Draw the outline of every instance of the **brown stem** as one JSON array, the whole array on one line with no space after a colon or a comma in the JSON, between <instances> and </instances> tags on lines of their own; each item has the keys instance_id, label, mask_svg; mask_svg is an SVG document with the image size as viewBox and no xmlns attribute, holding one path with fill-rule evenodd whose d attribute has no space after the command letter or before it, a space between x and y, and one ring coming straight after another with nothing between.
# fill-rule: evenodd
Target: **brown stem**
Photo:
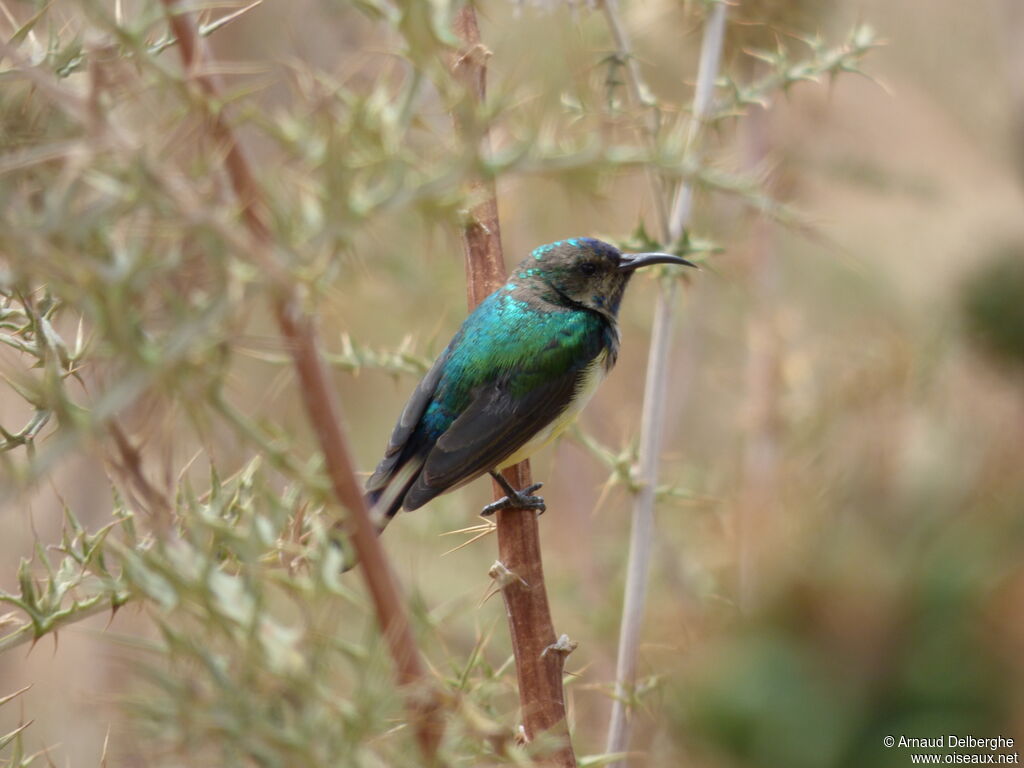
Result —
<instances>
[{"instance_id":1,"label":"brown stem","mask_svg":"<svg viewBox=\"0 0 1024 768\"><path fill-rule=\"evenodd\" d=\"M560 746L540 758L545 764L572 768L577 765L568 733L562 678L565 653L552 648L556 641L544 581L538 522L534 511L512 509L498 512L497 529L499 556L502 564L517 577L504 580L502 588L516 664L523 723L527 740L533 740L540 734L559 737ZM501 245L495 186L492 180L477 179L472 186L473 204L463 231L468 303L471 309L503 283L506 275ZM452 65L453 75L465 85L472 105L480 105L485 97L487 51L481 43L476 14L472 5L466 4L455 17L455 30L463 45ZM514 488L523 488L532 483L529 462L525 461L502 473ZM456 127L463 136L474 140L478 135L485 151L488 133L473 131L467 115L456 116ZM505 495L496 482L493 495L497 500Z\"/></svg>"},{"instance_id":2,"label":"brown stem","mask_svg":"<svg viewBox=\"0 0 1024 768\"><path fill-rule=\"evenodd\" d=\"M300 396L324 457L325 465L334 493L347 511L351 537L362 566L361 570L401 684L412 688L407 699L418 741L427 763L435 763L443 726L436 691L428 681L399 588L371 522L344 433L341 411L318 345L314 318L303 311L295 285L287 279L278 279L275 312L281 334L287 343L299 381ZM260 253L254 255L264 264L274 265L277 276L284 277L284 270L272 260L273 238L265 218L263 197L241 144L219 111L210 115L209 132L224 148L226 172L242 208L242 219ZM186 73L208 98L216 101L220 87L214 78L198 70L202 60L202 42L192 18L178 8L178 0L162 0L168 12L171 29L177 39Z\"/></svg>"},{"instance_id":3,"label":"brown stem","mask_svg":"<svg viewBox=\"0 0 1024 768\"><path fill-rule=\"evenodd\" d=\"M131 486L138 492L152 516L156 530L166 532L173 522L173 509L165 494L159 491L148 479L142 469L142 455L137 447L133 445L116 420L111 418L108 428L112 436L119 455L119 462L112 462L114 469L123 474Z\"/></svg>"}]
</instances>

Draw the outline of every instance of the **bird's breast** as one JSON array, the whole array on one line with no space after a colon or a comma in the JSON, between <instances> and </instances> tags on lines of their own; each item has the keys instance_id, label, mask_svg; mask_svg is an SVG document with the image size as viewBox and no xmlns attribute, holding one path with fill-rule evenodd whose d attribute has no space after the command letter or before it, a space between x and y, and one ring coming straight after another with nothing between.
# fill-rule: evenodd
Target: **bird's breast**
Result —
<instances>
[{"instance_id":1,"label":"bird's breast","mask_svg":"<svg viewBox=\"0 0 1024 768\"><path fill-rule=\"evenodd\" d=\"M515 453L498 466L499 470L512 466L528 458L538 450L554 440L571 425L593 395L610 370L609 349L604 349L583 369L576 391L564 410L530 439Z\"/></svg>"}]
</instances>

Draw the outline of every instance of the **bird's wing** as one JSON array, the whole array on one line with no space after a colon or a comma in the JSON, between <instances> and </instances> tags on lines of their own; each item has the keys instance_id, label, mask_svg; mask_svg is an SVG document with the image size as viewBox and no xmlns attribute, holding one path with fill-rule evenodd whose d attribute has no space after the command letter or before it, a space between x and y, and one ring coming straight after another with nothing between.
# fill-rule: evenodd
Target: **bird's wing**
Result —
<instances>
[{"instance_id":1,"label":"bird's wing","mask_svg":"<svg viewBox=\"0 0 1024 768\"><path fill-rule=\"evenodd\" d=\"M524 392L513 394L519 388L514 378L495 381L478 388L470 404L437 441L427 456L419 475L406 494L403 506L409 510L416 509L440 494L474 478L498 465L527 442L566 408L577 390L583 373L582 368L575 366Z\"/></svg>"},{"instance_id":2,"label":"bird's wing","mask_svg":"<svg viewBox=\"0 0 1024 768\"><path fill-rule=\"evenodd\" d=\"M366 490L375 500L388 485L397 470L404 464L409 452L405 450L409 441L433 397L443 373L444 366L454 342L437 359L414 391L406 405L391 435L384 457L366 484Z\"/></svg>"}]
</instances>

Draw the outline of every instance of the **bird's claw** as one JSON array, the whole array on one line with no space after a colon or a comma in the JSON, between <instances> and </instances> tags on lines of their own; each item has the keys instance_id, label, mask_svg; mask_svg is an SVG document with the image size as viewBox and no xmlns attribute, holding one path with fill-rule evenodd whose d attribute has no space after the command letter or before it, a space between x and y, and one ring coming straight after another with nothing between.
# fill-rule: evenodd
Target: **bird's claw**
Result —
<instances>
[{"instance_id":1,"label":"bird's claw","mask_svg":"<svg viewBox=\"0 0 1024 768\"><path fill-rule=\"evenodd\" d=\"M513 490L502 498L484 507L481 512L481 516L489 516L500 510L513 509L533 510L540 514L547 510L543 497L531 495L541 488L543 483L534 483L519 491Z\"/></svg>"}]
</instances>

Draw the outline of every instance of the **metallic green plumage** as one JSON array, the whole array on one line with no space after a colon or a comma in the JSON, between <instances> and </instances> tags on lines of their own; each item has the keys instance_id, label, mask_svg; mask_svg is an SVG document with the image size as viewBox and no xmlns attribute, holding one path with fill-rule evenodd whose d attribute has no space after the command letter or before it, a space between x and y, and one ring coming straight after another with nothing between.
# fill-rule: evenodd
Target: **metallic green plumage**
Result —
<instances>
[{"instance_id":1,"label":"metallic green plumage","mask_svg":"<svg viewBox=\"0 0 1024 768\"><path fill-rule=\"evenodd\" d=\"M615 362L618 344L616 313L635 262L610 245L590 238L578 238L539 247L513 271L507 283L476 307L413 393L391 437L385 456L367 483L368 501L378 507L382 526L401 508L414 510L441 493L461 485L500 465L567 412L590 380L594 364L610 368ZM647 260L683 262L675 257L649 255Z\"/></svg>"}]
</instances>

